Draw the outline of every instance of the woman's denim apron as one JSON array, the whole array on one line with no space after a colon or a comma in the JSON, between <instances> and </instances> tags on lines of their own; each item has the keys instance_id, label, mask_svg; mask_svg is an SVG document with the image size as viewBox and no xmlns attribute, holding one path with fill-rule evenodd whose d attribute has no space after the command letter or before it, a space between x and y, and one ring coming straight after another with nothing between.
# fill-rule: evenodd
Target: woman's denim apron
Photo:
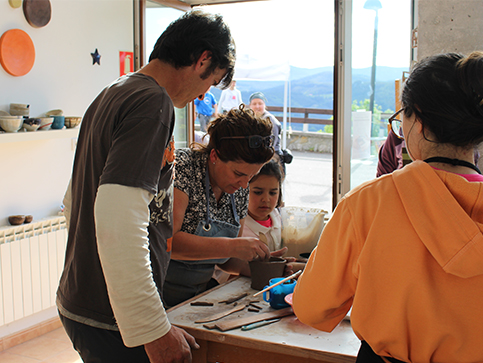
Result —
<instances>
[{"instance_id":1,"label":"woman's denim apron","mask_svg":"<svg viewBox=\"0 0 483 363\"><path fill-rule=\"evenodd\" d=\"M229 258L222 259L192 260L171 260L169 264L166 280L164 284L163 297L167 306L171 307L180 303L204 291L213 274L215 265L225 263ZM230 195L232 209L236 224L221 221L210 218L209 203L209 174L207 168L206 173L205 182L206 206L207 212L205 220L199 222L194 235L205 237L227 237L234 238L238 236L240 225L235 203L234 194Z\"/></svg>"}]
</instances>

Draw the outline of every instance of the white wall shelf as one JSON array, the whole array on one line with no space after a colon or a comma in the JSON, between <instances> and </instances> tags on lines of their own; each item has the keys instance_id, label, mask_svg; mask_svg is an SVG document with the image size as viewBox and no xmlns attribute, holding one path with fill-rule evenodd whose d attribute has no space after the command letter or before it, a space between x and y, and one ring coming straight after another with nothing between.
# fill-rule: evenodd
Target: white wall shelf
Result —
<instances>
[{"instance_id":1,"label":"white wall shelf","mask_svg":"<svg viewBox=\"0 0 483 363\"><path fill-rule=\"evenodd\" d=\"M43 140L51 139L68 138L73 138L78 136L79 131L79 127L75 128L58 130L51 130L28 132L24 132L20 131L15 133L0 133L0 144L5 143L10 143L26 141Z\"/></svg>"}]
</instances>

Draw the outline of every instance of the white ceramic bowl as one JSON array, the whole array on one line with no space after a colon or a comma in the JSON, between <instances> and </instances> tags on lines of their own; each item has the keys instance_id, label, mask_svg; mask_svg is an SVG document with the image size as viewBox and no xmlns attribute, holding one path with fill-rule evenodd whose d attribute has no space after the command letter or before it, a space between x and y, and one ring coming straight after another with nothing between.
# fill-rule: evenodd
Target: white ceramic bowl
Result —
<instances>
[{"instance_id":1,"label":"white ceramic bowl","mask_svg":"<svg viewBox=\"0 0 483 363\"><path fill-rule=\"evenodd\" d=\"M50 130L53 122L53 117L40 117L40 121L41 119L40 125L38 129L40 131Z\"/></svg>"},{"instance_id":2,"label":"white ceramic bowl","mask_svg":"<svg viewBox=\"0 0 483 363\"><path fill-rule=\"evenodd\" d=\"M5 131L11 133L13 132L17 132L21 127L23 123L23 121L22 117L10 116L0 116L0 127Z\"/></svg>"},{"instance_id":3,"label":"white ceramic bowl","mask_svg":"<svg viewBox=\"0 0 483 363\"><path fill-rule=\"evenodd\" d=\"M39 128L41 120L39 119L41 118L30 118L26 119L23 119L23 125L22 127L28 131L35 131Z\"/></svg>"}]
</instances>

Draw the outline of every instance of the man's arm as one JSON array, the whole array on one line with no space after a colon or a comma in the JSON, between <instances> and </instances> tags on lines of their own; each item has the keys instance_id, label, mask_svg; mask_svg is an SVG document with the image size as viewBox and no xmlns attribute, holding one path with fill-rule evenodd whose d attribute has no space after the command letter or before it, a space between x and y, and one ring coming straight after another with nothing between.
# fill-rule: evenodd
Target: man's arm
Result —
<instances>
[{"instance_id":1,"label":"man's arm","mask_svg":"<svg viewBox=\"0 0 483 363\"><path fill-rule=\"evenodd\" d=\"M112 184L104 184L99 187L94 208L98 252L104 275L112 308L124 342L126 346L131 347L142 345L150 342L164 335L170 330L171 326L169 322L152 276L147 228L149 223L149 204L154 196L144 189Z\"/></svg>"},{"instance_id":2,"label":"man's arm","mask_svg":"<svg viewBox=\"0 0 483 363\"><path fill-rule=\"evenodd\" d=\"M64 210L63 211L66 220L67 232L69 229L71 212L72 208L72 179L70 179L68 185L68 186L63 199Z\"/></svg>"}]
</instances>

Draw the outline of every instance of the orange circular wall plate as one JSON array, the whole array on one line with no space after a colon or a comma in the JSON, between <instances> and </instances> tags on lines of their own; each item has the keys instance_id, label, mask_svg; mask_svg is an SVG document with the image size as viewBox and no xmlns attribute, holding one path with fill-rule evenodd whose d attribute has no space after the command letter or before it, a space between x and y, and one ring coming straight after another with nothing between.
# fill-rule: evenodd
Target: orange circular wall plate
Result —
<instances>
[{"instance_id":1,"label":"orange circular wall plate","mask_svg":"<svg viewBox=\"0 0 483 363\"><path fill-rule=\"evenodd\" d=\"M21 29L12 29L5 32L0 38L0 63L7 73L13 76L22 76L28 73L33 67L35 59L35 47L29 35Z\"/></svg>"}]
</instances>

